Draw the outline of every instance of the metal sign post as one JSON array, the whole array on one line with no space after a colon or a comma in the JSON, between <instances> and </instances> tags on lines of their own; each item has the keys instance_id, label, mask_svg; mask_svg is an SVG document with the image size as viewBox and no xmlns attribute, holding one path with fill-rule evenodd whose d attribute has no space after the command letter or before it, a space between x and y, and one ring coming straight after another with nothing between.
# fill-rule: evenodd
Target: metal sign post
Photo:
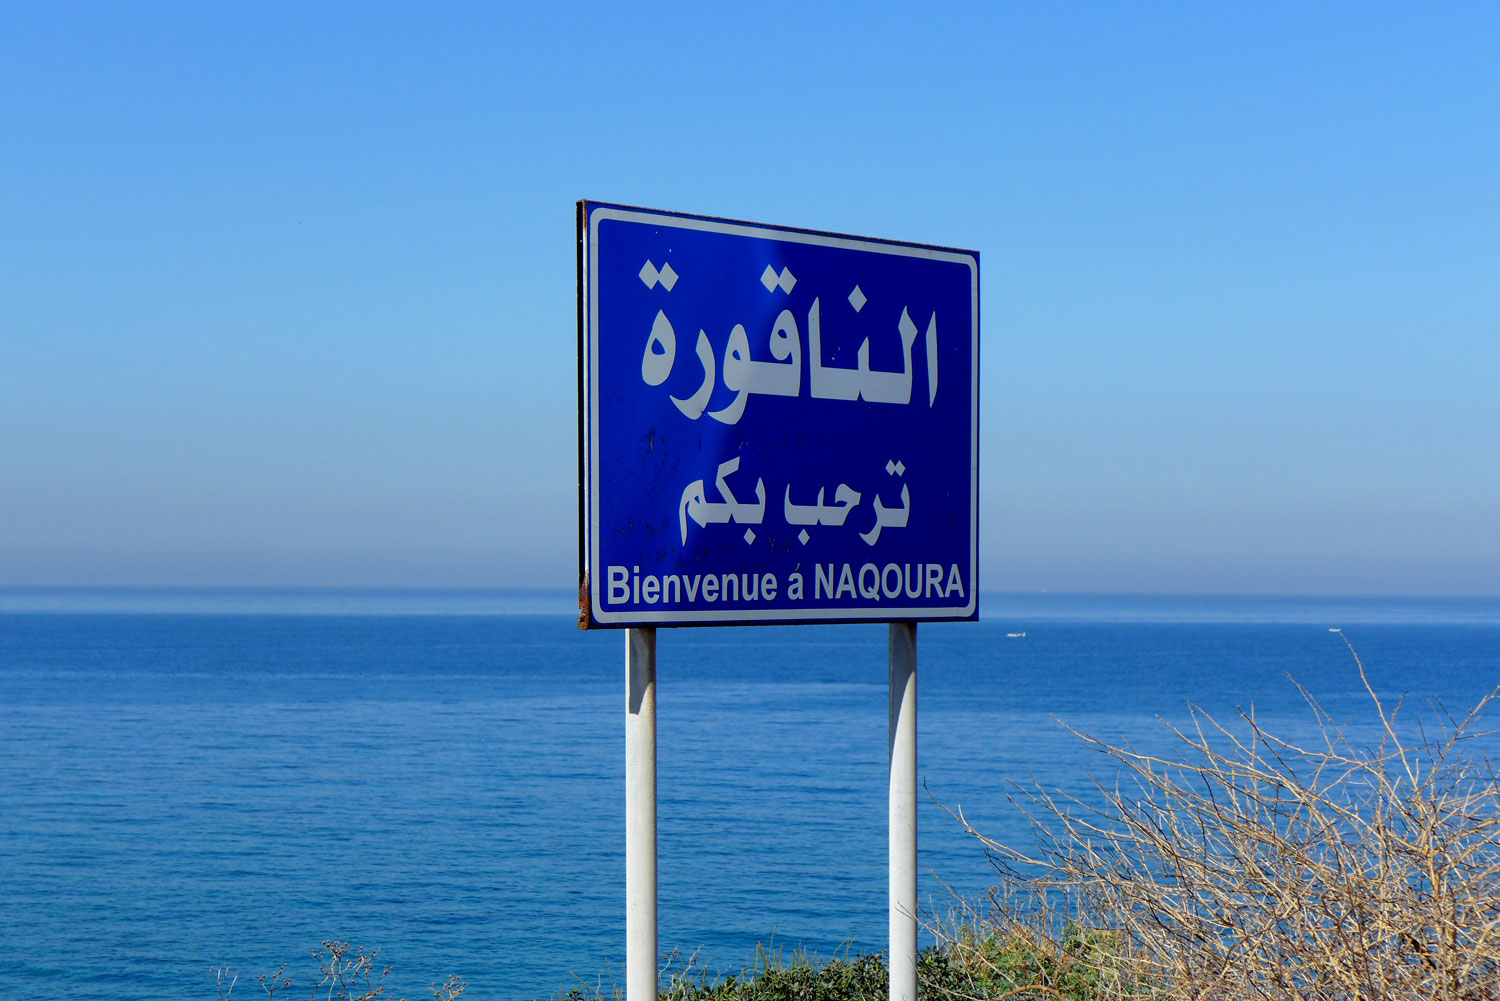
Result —
<instances>
[{"instance_id":1,"label":"metal sign post","mask_svg":"<svg viewBox=\"0 0 1500 1001\"><path fill-rule=\"evenodd\" d=\"M655 1001L658 995L657 982L658 936L657 911L656 738L656 629L648 627L626 630L626 667L628 696L626 730L626 876L627 922L626 978L627 1001Z\"/></svg>"},{"instance_id":2,"label":"metal sign post","mask_svg":"<svg viewBox=\"0 0 1500 1001\"><path fill-rule=\"evenodd\" d=\"M896 622L889 625L889 996L892 1001L917 1001L917 681L916 622Z\"/></svg>"},{"instance_id":3,"label":"metal sign post","mask_svg":"<svg viewBox=\"0 0 1500 1001\"><path fill-rule=\"evenodd\" d=\"M916 621L977 619L979 257L970 251L588 202L578 203L580 628L627 628L627 1000L655 1001L657 969L655 761L655 626L862 622L890 623L890 952L892 1001L916 999Z\"/></svg>"}]
</instances>

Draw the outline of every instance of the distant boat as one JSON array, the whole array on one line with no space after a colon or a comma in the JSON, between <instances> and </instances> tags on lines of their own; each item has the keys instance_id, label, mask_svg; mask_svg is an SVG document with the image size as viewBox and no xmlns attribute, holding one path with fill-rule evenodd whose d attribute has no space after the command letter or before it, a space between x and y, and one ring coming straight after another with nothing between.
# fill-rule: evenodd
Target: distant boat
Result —
<instances>
[{"instance_id":1,"label":"distant boat","mask_svg":"<svg viewBox=\"0 0 1500 1001\"><path fill-rule=\"evenodd\" d=\"M1011 632L1006 634L1008 638L1023 638L1026 636L1026 632Z\"/></svg>"},{"instance_id":2,"label":"distant boat","mask_svg":"<svg viewBox=\"0 0 1500 1001\"><path fill-rule=\"evenodd\" d=\"M1329 628L1328 632L1329 631L1335 633L1340 633L1342 632L1341 628Z\"/></svg>"}]
</instances>

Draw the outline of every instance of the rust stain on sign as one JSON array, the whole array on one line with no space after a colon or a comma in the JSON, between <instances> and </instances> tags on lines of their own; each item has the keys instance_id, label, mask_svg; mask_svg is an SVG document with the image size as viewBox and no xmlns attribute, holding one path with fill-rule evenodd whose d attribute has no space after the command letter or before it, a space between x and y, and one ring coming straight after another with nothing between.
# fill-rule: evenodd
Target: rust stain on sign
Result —
<instances>
[{"instance_id":1,"label":"rust stain on sign","mask_svg":"<svg viewBox=\"0 0 1500 1001\"><path fill-rule=\"evenodd\" d=\"M585 570L581 578L578 595L578 606L579 610L578 627L581 630L589 629L591 625L590 606L590 583L588 574Z\"/></svg>"}]
</instances>

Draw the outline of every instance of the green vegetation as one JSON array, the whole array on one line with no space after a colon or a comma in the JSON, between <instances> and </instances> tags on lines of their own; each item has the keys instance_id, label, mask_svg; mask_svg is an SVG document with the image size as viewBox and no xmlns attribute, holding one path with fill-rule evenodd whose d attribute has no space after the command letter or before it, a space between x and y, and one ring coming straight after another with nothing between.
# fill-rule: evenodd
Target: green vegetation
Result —
<instances>
[{"instance_id":1,"label":"green vegetation","mask_svg":"<svg viewBox=\"0 0 1500 1001\"><path fill-rule=\"evenodd\" d=\"M1147 996L1143 994L1105 994L1123 982L1113 937L1070 926L1056 939L1008 919L1005 926L982 931L974 924L965 925L945 941L920 953L918 971L920 988L926 998L988 999L1088 1001L1097 997ZM888 1001L888 973L881 954L845 956L821 963L798 951L788 960L778 951L761 950L747 971L717 978L688 964L685 968L668 968L661 988L660 1001ZM577 988L559 996L564 1001L620 1001L624 992L616 985Z\"/></svg>"}]
</instances>

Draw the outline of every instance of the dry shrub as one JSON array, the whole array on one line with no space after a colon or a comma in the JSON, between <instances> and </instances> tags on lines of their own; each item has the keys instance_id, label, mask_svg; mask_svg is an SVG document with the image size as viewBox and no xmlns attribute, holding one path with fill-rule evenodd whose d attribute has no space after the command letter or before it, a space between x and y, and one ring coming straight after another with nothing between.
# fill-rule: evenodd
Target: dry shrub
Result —
<instances>
[{"instance_id":1,"label":"dry shrub","mask_svg":"<svg viewBox=\"0 0 1500 1001\"><path fill-rule=\"evenodd\" d=\"M310 979L309 1001L383 1001L388 995L384 981L392 968L375 964L379 949L370 949L340 940L325 940L311 954L317 965L317 980ZM268 1001L281 1001L301 993L295 978L287 975L284 963L274 974L258 976L257 983ZM466 983L458 976L450 976L441 984L435 983L430 986L435 1001L457 1001L465 989ZM220 1001L230 1001L239 976L224 968L214 970Z\"/></svg>"},{"instance_id":2,"label":"dry shrub","mask_svg":"<svg viewBox=\"0 0 1500 1001\"><path fill-rule=\"evenodd\" d=\"M1500 789L1488 760L1470 752L1478 715L1495 691L1460 719L1437 710L1428 721L1397 721L1401 703L1389 709L1375 693L1356 654L1359 676L1380 720L1380 738L1370 747L1350 740L1305 689L1301 690L1318 723L1318 736L1307 747L1266 733L1247 712L1232 729L1195 707L1186 727L1168 727L1180 741L1178 756L1154 756L1071 731L1114 763L1120 777L1111 787L1096 783L1097 804L1032 789L1025 793L1042 848L1023 852L977 834L1006 874L1070 895L1095 929L1118 936L1116 956L1130 965L1134 987L1119 994L1199 999L1443 999L1447 1001L1500 999Z\"/></svg>"}]
</instances>

